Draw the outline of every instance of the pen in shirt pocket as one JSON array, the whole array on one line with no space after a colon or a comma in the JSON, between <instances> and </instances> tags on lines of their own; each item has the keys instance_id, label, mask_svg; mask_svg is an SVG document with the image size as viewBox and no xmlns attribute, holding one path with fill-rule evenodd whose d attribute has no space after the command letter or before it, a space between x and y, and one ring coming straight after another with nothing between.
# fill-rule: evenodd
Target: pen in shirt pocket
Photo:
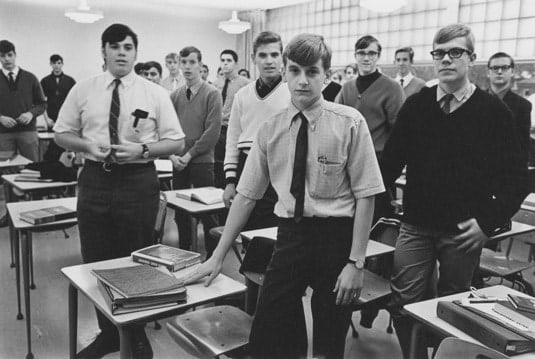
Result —
<instances>
[{"instance_id":1,"label":"pen in shirt pocket","mask_svg":"<svg viewBox=\"0 0 535 359\"><path fill-rule=\"evenodd\" d=\"M137 128L137 126L140 118L141 119L146 119L148 116L148 112L143 110L137 109L130 115L134 116L134 120L133 125L134 128Z\"/></svg>"}]
</instances>

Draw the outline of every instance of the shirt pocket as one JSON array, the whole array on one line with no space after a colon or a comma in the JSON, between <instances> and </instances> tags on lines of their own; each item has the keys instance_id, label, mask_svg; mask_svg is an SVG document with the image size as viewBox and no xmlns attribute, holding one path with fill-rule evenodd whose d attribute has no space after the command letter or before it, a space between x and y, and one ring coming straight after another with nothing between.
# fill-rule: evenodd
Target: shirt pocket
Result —
<instances>
[{"instance_id":1,"label":"shirt pocket","mask_svg":"<svg viewBox=\"0 0 535 359\"><path fill-rule=\"evenodd\" d=\"M340 155L336 154L322 153L320 152L313 163L311 174L309 193L312 198L319 198L323 199L328 198L335 198L340 194L344 178L345 160Z\"/></svg>"},{"instance_id":2,"label":"shirt pocket","mask_svg":"<svg viewBox=\"0 0 535 359\"><path fill-rule=\"evenodd\" d=\"M150 113L146 118L142 118L138 119L136 127L134 127L135 122L135 118L131 115L125 125L125 139L130 142L139 143L153 142L156 132L156 120L154 114Z\"/></svg>"}]
</instances>

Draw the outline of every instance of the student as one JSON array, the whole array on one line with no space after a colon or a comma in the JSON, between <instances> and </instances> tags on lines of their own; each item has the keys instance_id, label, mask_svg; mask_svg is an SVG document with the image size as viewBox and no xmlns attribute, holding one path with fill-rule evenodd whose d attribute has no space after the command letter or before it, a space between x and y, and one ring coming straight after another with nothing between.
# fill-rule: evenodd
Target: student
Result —
<instances>
[{"instance_id":1,"label":"student","mask_svg":"<svg viewBox=\"0 0 535 359\"><path fill-rule=\"evenodd\" d=\"M145 73L145 63L143 62L139 62L135 64L134 68L134 72L138 75L142 76L142 77L146 78ZM106 71L106 69L107 68L103 67L103 71Z\"/></svg>"},{"instance_id":2,"label":"student","mask_svg":"<svg viewBox=\"0 0 535 359\"><path fill-rule=\"evenodd\" d=\"M296 358L307 357L307 337L301 296L308 285L313 288L312 305L314 329L313 357L342 358L352 311L351 304L357 300L363 284L363 268L374 203L374 195L384 190L370 135L363 117L354 109L325 101L321 95L322 85L330 68L331 52L320 35L301 34L292 39L284 51L283 59L291 100L287 108L262 124L245 165L221 240L212 257L195 271L187 281L194 281L208 275L206 286L218 275L227 251L243 227L255 205L271 182L278 196L275 212L280 219L275 250L267 270L252 328L249 344L254 357L277 358Z\"/></svg>"},{"instance_id":3,"label":"student","mask_svg":"<svg viewBox=\"0 0 535 359\"><path fill-rule=\"evenodd\" d=\"M245 78L250 79L250 74L248 70L246 69L240 69L238 72L239 75Z\"/></svg>"},{"instance_id":4,"label":"student","mask_svg":"<svg viewBox=\"0 0 535 359\"><path fill-rule=\"evenodd\" d=\"M532 105L528 100L514 93L511 89L514 72L514 61L512 57L506 53L502 52L497 52L490 57L488 61L488 70L487 75L489 79L490 85L488 92L494 95L503 101L512 112L515 125L517 140L520 145L524 157L524 161L527 165L529 154L529 147L531 120L531 115Z\"/></svg>"},{"instance_id":5,"label":"student","mask_svg":"<svg viewBox=\"0 0 535 359\"><path fill-rule=\"evenodd\" d=\"M176 111L182 127L186 135L186 145L184 149L169 157L173 164L173 189L182 189L196 187L214 186L213 176L214 170L214 148L219 136L221 123L221 97L217 89L201 79L202 56L200 50L191 46L182 49L179 54L180 58L180 66L187 83L171 94L171 99ZM190 249L191 243L191 233L197 228L192 228L189 215L177 211L175 215L179 236L179 247L183 249ZM216 244L215 240L209 235L209 230L218 225L213 215L207 215L202 217L203 222L207 257L211 256Z\"/></svg>"},{"instance_id":6,"label":"student","mask_svg":"<svg viewBox=\"0 0 535 359\"><path fill-rule=\"evenodd\" d=\"M165 60L165 65L169 72L169 75L162 80L160 84L170 92L170 93L181 87L185 85L185 79L180 73L179 59L179 55L173 52L166 55Z\"/></svg>"},{"instance_id":7,"label":"student","mask_svg":"<svg viewBox=\"0 0 535 359\"><path fill-rule=\"evenodd\" d=\"M350 81L356 78L357 76L357 69L356 65L350 64L348 64L345 68L344 72L345 78L344 77L344 82Z\"/></svg>"},{"instance_id":8,"label":"student","mask_svg":"<svg viewBox=\"0 0 535 359\"><path fill-rule=\"evenodd\" d=\"M407 99L400 111L391 136L385 147L382 166L385 183L392 185L406 165L407 181L403 196L404 218L395 251L391 284L392 291L391 312L404 357L408 358L412 321L401 312L404 305L427 299L425 295L437 260L439 264L438 296L443 296L468 290L483 247L495 230L508 222L527 194L527 169L515 136L512 115L505 105L477 87L469 81L469 72L475 61L473 32L466 25L456 24L441 28L434 37L432 56L439 85L425 89ZM417 358L428 357L424 347L419 344Z\"/></svg>"},{"instance_id":9,"label":"student","mask_svg":"<svg viewBox=\"0 0 535 359\"><path fill-rule=\"evenodd\" d=\"M157 84L160 85L162 77L162 68L160 64L158 62L154 61L149 61L144 64L145 66L144 73L145 71L145 76L148 80Z\"/></svg>"},{"instance_id":10,"label":"student","mask_svg":"<svg viewBox=\"0 0 535 359\"><path fill-rule=\"evenodd\" d=\"M398 67L398 71L396 75L395 79L402 87L406 97L418 92L426 85L424 80L414 76L412 72L412 67L414 56L414 50L410 47L404 47L396 50L395 55L395 59L394 64Z\"/></svg>"},{"instance_id":11,"label":"student","mask_svg":"<svg viewBox=\"0 0 535 359\"><path fill-rule=\"evenodd\" d=\"M179 152L183 145L183 134L168 94L163 88L140 78L132 71L137 54L137 36L127 25L113 24L104 31L101 38L102 54L107 64L107 71L75 85L67 97L54 127L58 144L67 149L84 154L85 163L78 179L78 196L77 209L82 259L87 263L128 256L133 251L151 244L153 231L159 204L159 184L153 159ZM77 358L100 358L108 353L119 350L119 334L115 326L97 310L97 316L100 332L92 343L77 354ZM136 325L132 330L132 358L153 358L152 349L142 326ZM135 110L147 111L147 117L139 119L137 125L132 114Z\"/></svg>"},{"instance_id":12,"label":"student","mask_svg":"<svg viewBox=\"0 0 535 359\"><path fill-rule=\"evenodd\" d=\"M260 75L258 79L241 88L235 95L229 122L226 143L226 150L224 166L226 184L224 198L225 205L229 207L236 194L236 187L254 140L261 125L268 118L272 117L287 107L290 97L287 84L282 81L282 41L279 35L270 31L266 31L259 34L253 43L253 53L251 57L258 69ZM278 197L270 184L262 199L257 202L248 222L247 229L253 229L271 227L276 225L276 216L272 213Z\"/></svg>"},{"instance_id":13,"label":"student","mask_svg":"<svg viewBox=\"0 0 535 359\"><path fill-rule=\"evenodd\" d=\"M234 97L238 90L248 84L251 81L239 75L238 74L237 64L238 60L238 56L236 52L230 49L226 49L220 53L221 68L223 76L221 80L216 82L216 86L221 94L223 107L222 114L221 132L215 148L215 158L214 177L216 187L225 188L225 180L223 166L225 156L226 136L228 124Z\"/></svg>"},{"instance_id":14,"label":"student","mask_svg":"<svg viewBox=\"0 0 535 359\"><path fill-rule=\"evenodd\" d=\"M201 76L202 80L207 82L208 83L212 85L212 82L208 80L209 72L209 68L206 64L202 64L201 72Z\"/></svg>"}]
</instances>

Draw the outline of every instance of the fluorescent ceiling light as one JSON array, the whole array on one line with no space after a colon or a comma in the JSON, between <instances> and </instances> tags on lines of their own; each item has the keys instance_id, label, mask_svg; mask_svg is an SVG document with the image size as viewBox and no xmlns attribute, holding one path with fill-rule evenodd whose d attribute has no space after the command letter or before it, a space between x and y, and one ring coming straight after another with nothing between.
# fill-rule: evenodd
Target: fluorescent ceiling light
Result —
<instances>
[{"instance_id":1,"label":"fluorescent ceiling light","mask_svg":"<svg viewBox=\"0 0 535 359\"><path fill-rule=\"evenodd\" d=\"M81 0L77 8L70 8L65 11L65 16L76 22L81 23L92 23L97 21L103 18L103 14L102 11L96 10L91 10L87 3L87 0Z\"/></svg>"},{"instance_id":2,"label":"fluorescent ceiling light","mask_svg":"<svg viewBox=\"0 0 535 359\"><path fill-rule=\"evenodd\" d=\"M406 5L407 5L407 0L360 0L360 6L368 9L375 12L386 13L392 12L397 10Z\"/></svg>"},{"instance_id":3,"label":"fluorescent ceiling light","mask_svg":"<svg viewBox=\"0 0 535 359\"><path fill-rule=\"evenodd\" d=\"M232 15L230 20L224 21L220 21L218 28L230 34L239 34L244 32L249 29L251 26L250 22L240 21L237 15L237 11L232 11Z\"/></svg>"}]
</instances>

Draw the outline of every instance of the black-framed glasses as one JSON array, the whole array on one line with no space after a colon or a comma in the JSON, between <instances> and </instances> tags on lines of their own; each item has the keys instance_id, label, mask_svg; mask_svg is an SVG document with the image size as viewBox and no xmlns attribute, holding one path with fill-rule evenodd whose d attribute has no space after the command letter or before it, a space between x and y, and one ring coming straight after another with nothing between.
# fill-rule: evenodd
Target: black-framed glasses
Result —
<instances>
[{"instance_id":1,"label":"black-framed glasses","mask_svg":"<svg viewBox=\"0 0 535 359\"><path fill-rule=\"evenodd\" d=\"M456 59L461 57L465 51L469 56L472 52L471 51L461 48L456 47L452 48L447 51L439 49L438 50L434 50L430 52L434 60L442 60L445 56L447 53L451 60L452 59Z\"/></svg>"},{"instance_id":2,"label":"black-framed glasses","mask_svg":"<svg viewBox=\"0 0 535 359\"><path fill-rule=\"evenodd\" d=\"M495 73L497 73L501 70L503 72L504 72L512 68L512 66L510 65L503 65L501 66L490 66L489 69Z\"/></svg>"},{"instance_id":3,"label":"black-framed glasses","mask_svg":"<svg viewBox=\"0 0 535 359\"><path fill-rule=\"evenodd\" d=\"M360 57L364 58L363 57L367 56L371 59L372 59L376 58L379 54L379 52L373 51L368 51L368 52L361 50L359 50L355 52L356 56Z\"/></svg>"}]
</instances>

